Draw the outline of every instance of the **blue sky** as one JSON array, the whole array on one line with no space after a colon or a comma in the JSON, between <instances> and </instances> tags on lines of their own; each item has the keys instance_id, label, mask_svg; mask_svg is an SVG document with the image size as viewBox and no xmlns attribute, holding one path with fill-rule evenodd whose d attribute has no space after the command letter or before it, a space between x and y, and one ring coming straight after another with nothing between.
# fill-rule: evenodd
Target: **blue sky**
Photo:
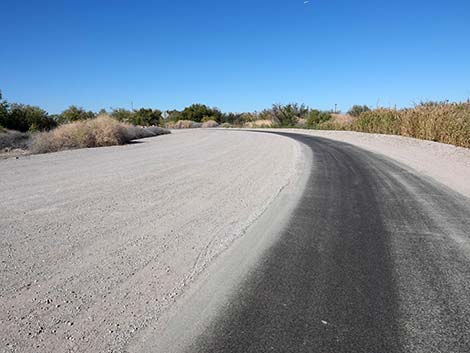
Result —
<instances>
[{"instance_id":1,"label":"blue sky","mask_svg":"<svg viewBox=\"0 0 470 353\"><path fill-rule=\"evenodd\" d=\"M1 0L0 5L0 88L7 100L38 105L54 114L73 104L94 110L112 107L151 107L163 109L180 109L192 103L203 103L229 111L250 111L268 107L273 103L303 102L313 107L331 110L336 102L343 111L355 104L408 106L421 100L466 100L470 95L470 0L394 0L312 0L306 5L303 0L266 0L120 1L35 1Z\"/></svg>"}]
</instances>

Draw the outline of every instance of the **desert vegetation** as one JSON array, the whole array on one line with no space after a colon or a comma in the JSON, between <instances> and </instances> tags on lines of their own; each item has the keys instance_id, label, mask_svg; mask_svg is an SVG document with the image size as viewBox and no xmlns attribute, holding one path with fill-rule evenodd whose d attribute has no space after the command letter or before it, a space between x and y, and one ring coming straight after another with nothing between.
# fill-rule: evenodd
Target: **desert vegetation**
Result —
<instances>
[{"instance_id":1,"label":"desert vegetation","mask_svg":"<svg viewBox=\"0 0 470 353\"><path fill-rule=\"evenodd\" d=\"M29 148L30 144L30 135L26 133L18 132L20 131L8 130L0 127L0 151L8 151L18 149L22 149L24 150Z\"/></svg>"},{"instance_id":2,"label":"desert vegetation","mask_svg":"<svg viewBox=\"0 0 470 353\"><path fill-rule=\"evenodd\" d=\"M10 152L16 150L31 153L46 153L69 149L121 145L137 139L162 135L170 132L155 125L160 122L161 112L153 109L141 109L133 111L115 110L111 113L118 111L122 114L115 118L103 110L98 114L73 105L58 115L49 115L44 109L34 106L12 103L3 100L0 92L0 152Z\"/></svg>"},{"instance_id":3,"label":"desert vegetation","mask_svg":"<svg viewBox=\"0 0 470 353\"><path fill-rule=\"evenodd\" d=\"M355 117L359 117L362 113L370 111L370 108L366 105L355 105L348 111L348 115Z\"/></svg>"},{"instance_id":4,"label":"desert vegetation","mask_svg":"<svg viewBox=\"0 0 470 353\"><path fill-rule=\"evenodd\" d=\"M334 119L324 122L318 125L319 129L342 130L346 130L370 133L387 134L399 135L455 145L470 148L470 101L458 103L440 102L426 102L418 104L411 108L405 108L401 109L389 108L364 109L356 116L349 115L349 119L338 120Z\"/></svg>"},{"instance_id":5,"label":"desert vegetation","mask_svg":"<svg viewBox=\"0 0 470 353\"><path fill-rule=\"evenodd\" d=\"M133 126L122 123L111 117L103 114L95 118L64 124L51 131L37 133L33 135L30 148L33 153L46 153L69 149L110 146L126 144L133 140L148 137L169 133L169 131L156 127L148 127L148 128Z\"/></svg>"},{"instance_id":6,"label":"desert vegetation","mask_svg":"<svg viewBox=\"0 0 470 353\"><path fill-rule=\"evenodd\" d=\"M441 102L430 102L422 103L410 108L397 109L379 107L372 109L365 105L355 105L345 114L313 109L304 104L291 103L287 104L273 104L270 108L253 112L223 112L219 109L202 104L193 104L180 111L174 110L163 111L158 109L144 108L133 110L115 108L108 112L103 109L97 113L75 106L71 106L59 114L51 115L39 107L3 101L0 91L0 148L25 148L29 145L33 151L54 151L66 148L92 147L126 143L133 139L154 136L164 132L159 126L174 129L229 127L244 128L297 128L357 131L361 132L399 135L446 143L464 147L470 147L470 102L457 103Z\"/></svg>"}]
</instances>

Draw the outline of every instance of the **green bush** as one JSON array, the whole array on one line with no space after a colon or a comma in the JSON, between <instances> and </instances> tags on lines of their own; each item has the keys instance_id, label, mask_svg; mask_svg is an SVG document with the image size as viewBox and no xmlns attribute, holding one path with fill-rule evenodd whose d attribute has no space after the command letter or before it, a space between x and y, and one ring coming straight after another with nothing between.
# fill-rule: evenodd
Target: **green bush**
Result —
<instances>
[{"instance_id":1,"label":"green bush","mask_svg":"<svg viewBox=\"0 0 470 353\"><path fill-rule=\"evenodd\" d=\"M242 116L245 114L231 113L225 113L222 118L221 121L222 124L239 125L243 125L243 121L244 117Z\"/></svg>"},{"instance_id":2,"label":"green bush","mask_svg":"<svg viewBox=\"0 0 470 353\"><path fill-rule=\"evenodd\" d=\"M110 115L115 119L121 122L139 126L152 126L159 125L162 117L162 112L157 109L152 109L140 108L142 109L132 111L121 108L113 109Z\"/></svg>"},{"instance_id":3,"label":"green bush","mask_svg":"<svg viewBox=\"0 0 470 353\"><path fill-rule=\"evenodd\" d=\"M297 124L299 119L306 119L309 113L309 108L303 104L291 103L286 105L274 104L270 110L266 111L260 115L260 120L269 120L265 119L266 115L270 115L270 119L274 125L282 127L293 127Z\"/></svg>"},{"instance_id":4,"label":"green bush","mask_svg":"<svg viewBox=\"0 0 470 353\"><path fill-rule=\"evenodd\" d=\"M86 120L95 118L97 116L91 111L87 111L81 107L79 107L72 105L67 109L57 116L57 120L59 124L64 124L73 122L78 121Z\"/></svg>"},{"instance_id":5,"label":"green bush","mask_svg":"<svg viewBox=\"0 0 470 353\"><path fill-rule=\"evenodd\" d=\"M32 131L38 131L49 130L53 128L57 125L55 120L49 116L47 112L38 107L34 106L19 104L13 104L10 105L6 115L0 124L6 128L23 132Z\"/></svg>"},{"instance_id":6,"label":"green bush","mask_svg":"<svg viewBox=\"0 0 470 353\"><path fill-rule=\"evenodd\" d=\"M161 117L162 117L162 113L161 111L157 109L153 110L154 109L148 109L142 108L138 110L135 110L131 116L131 120L129 122L134 125L147 126L152 126L159 125Z\"/></svg>"},{"instance_id":7,"label":"green bush","mask_svg":"<svg viewBox=\"0 0 470 353\"><path fill-rule=\"evenodd\" d=\"M79 107L72 105L57 116L57 120L59 124L64 124L79 121L85 120L92 119L96 116L95 115L92 111L87 111L81 107Z\"/></svg>"},{"instance_id":8,"label":"green bush","mask_svg":"<svg viewBox=\"0 0 470 353\"><path fill-rule=\"evenodd\" d=\"M331 113L327 112L323 112L315 109L311 110L310 111L307 118L306 125L309 128L318 128L319 124L329 121L332 118Z\"/></svg>"},{"instance_id":9,"label":"green bush","mask_svg":"<svg viewBox=\"0 0 470 353\"><path fill-rule=\"evenodd\" d=\"M179 120L188 120L196 122L202 122L204 118L208 118L210 120L214 120L218 122L221 122L223 115L219 109L215 108L211 108L205 105L201 104L194 104L186 108L178 114L174 114L174 119Z\"/></svg>"},{"instance_id":10,"label":"green bush","mask_svg":"<svg viewBox=\"0 0 470 353\"><path fill-rule=\"evenodd\" d=\"M401 124L400 111L393 109L384 108L380 108L369 111L363 112L359 117L352 125L352 129L356 131L365 132L387 134L400 134L400 128Z\"/></svg>"},{"instance_id":11,"label":"green bush","mask_svg":"<svg viewBox=\"0 0 470 353\"><path fill-rule=\"evenodd\" d=\"M110 116L115 119L121 122L124 122L129 123L133 118L133 112L129 110L121 108L116 108L111 111Z\"/></svg>"}]
</instances>

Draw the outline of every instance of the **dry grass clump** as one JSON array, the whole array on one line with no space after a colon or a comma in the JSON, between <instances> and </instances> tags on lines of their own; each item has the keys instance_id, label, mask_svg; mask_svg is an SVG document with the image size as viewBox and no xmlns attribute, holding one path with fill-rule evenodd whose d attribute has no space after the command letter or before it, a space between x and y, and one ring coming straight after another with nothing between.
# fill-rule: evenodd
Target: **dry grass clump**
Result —
<instances>
[{"instance_id":1,"label":"dry grass clump","mask_svg":"<svg viewBox=\"0 0 470 353\"><path fill-rule=\"evenodd\" d=\"M55 129L49 132L42 132L34 135L31 147L32 153L42 153L53 152L68 149L121 145L129 142L132 138L128 133L128 126L125 125L110 117L105 115L101 115L94 119L86 120L62 125Z\"/></svg>"},{"instance_id":2,"label":"dry grass clump","mask_svg":"<svg viewBox=\"0 0 470 353\"><path fill-rule=\"evenodd\" d=\"M392 134L399 135L400 133L401 120L400 111L393 109L380 108L374 110L365 112L361 114L357 120L351 125L351 129L357 131L373 133L386 134Z\"/></svg>"},{"instance_id":3,"label":"dry grass clump","mask_svg":"<svg viewBox=\"0 0 470 353\"><path fill-rule=\"evenodd\" d=\"M202 127L203 128L215 128L219 126L219 125L216 121L212 120L210 120L203 122Z\"/></svg>"},{"instance_id":4,"label":"dry grass clump","mask_svg":"<svg viewBox=\"0 0 470 353\"><path fill-rule=\"evenodd\" d=\"M5 128L0 128L0 151L6 151L16 149L28 149L30 144L30 135L26 133L22 133L18 131L3 129Z\"/></svg>"},{"instance_id":5,"label":"dry grass clump","mask_svg":"<svg viewBox=\"0 0 470 353\"><path fill-rule=\"evenodd\" d=\"M456 104L449 104L436 105L430 104L421 105L413 109L403 110L401 114L401 135L446 143L470 148L470 103Z\"/></svg>"},{"instance_id":6,"label":"dry grass clump","mask_svg":"<svg viewBox=\"0 0 470 353\"><path fill-rule=\"evenodd\" d=\"M261 119L250 122L246 122L243 126L243 127L248 128L266 128L273 127L274 124L272 120L264 119Z\"/></svg>"},{"instance_id":7,"label":"dry grass clump","mask_svg":"<svg viewBox=\"0 0 470 353\"><path fill-rule=\"evenodd\" d=\"M171 133L170 131L156 126L144 127L143 127L128 125L127 128L127 133L131 141L132 140L146 138L151 137L158 136Z\"/></svg>"},{"instance_id":8,"label":"dry grass clump","mask_svg":"<svg viewBox=\"0 0 470 353\"><path fill-rule=\"evenodd\" d=\"M101 115L96 118L62 125L55 129L49 132L42 132L34 135L31 145L31 153L46 153L69 149L122 145L134 140L148 137L152 137L172 133L169 131L156 126L146 127L140 127L122 123L114 119L107 115Z\"/></svg>"},{"instance_id":9,"label":"dry grass clump","mask_svg":"<svg viewBox=\"0 0 470 353\"><path fill-rule=\"evenodd\" d=\"M182 129L197 128L201 128L203 124L202 123L198 123L190 120L180 120L176 122L170 122L166 124L166 127L172 129Z\"/></svg>"},{"instance_id":10,"label":"dry grass clump","mask_svg":"<svg viewBox=\"0 0 470 353\"><path fill-rule=\"evenodd\" d=\"M451 144L458 146L470 148L470 103L466 103L424 103L413 108L400 110L382 108L362 113L359 118L349 125L344 127L344 129L364 132L399 135Z\"/></svg>"}]
</instances>

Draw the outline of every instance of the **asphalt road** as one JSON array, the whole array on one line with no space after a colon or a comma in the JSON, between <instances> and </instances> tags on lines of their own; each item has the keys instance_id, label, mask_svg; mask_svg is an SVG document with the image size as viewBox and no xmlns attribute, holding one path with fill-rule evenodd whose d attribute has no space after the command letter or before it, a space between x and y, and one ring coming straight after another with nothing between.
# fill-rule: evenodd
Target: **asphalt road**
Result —
<instances>
[{"instance_id":1,"label":"asphalt road","mask_svg":"<svg viewBox=\"0 0 470 353\"><path fill-rule=\"evenodd\" d=\"M268 248L228 298L215 317L183 350L187 352L423 352L470 352L470 200L442 185L421 176L386 158L346 144L321 138L282 133L301 142L312 150L312 169L305 191L292 216L276 242Z\"/></svg>"}]
</instances>

